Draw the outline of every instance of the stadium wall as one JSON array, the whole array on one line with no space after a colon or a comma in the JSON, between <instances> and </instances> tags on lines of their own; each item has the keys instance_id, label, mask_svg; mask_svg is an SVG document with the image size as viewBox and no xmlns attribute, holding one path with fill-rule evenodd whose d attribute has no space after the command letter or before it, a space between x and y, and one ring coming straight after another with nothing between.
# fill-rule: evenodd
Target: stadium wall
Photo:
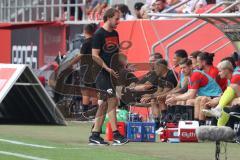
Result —
<instances>
[{"instance_id":1,"label":"stadium wall","mask_svg":"<svg viewBox=\"0 0 240 160\"><path fill-rule=\"evenodd\" d=\"M0 32L1 36L0 41L1 42L0 49L1 54L0 59L0 63L13 63L13 46L20 45L31 47L31 54L33 51L33 44L38 47L37 55L38 67L39 67L53 60L56 55L66 53L67 47L73 38L75 33L82 31L82 25L66 25L62 23L54 22L50 23L44 22L36 22L36 23L16 25L10 24L0 24ZM154 21L148 20L122 21L119 25L117 30L118 30L120 37L122 51L127 55L130 63L147 63L149 60L149 55L151 51L151 46L189 21L190 20L162 20ZM220 31L210 24L209 24L193 33L170 48L170 63L172 59L174 51L178 49L186 49L189 53L200 49L223 35ZM162 53L165 57L165 48L168 44L194 27L201 23L201 21L199 21L177 34L156 48L156 51ZM221 58L231 54L235 50L232 44L230 44L216 52L215 63L219 62ZM225 38L205 50L211 52L212 52L230 41ZM15 57L16 63L25 62L17 59L19 57ZM18 29L19 33L17 35L16 33ZM24 51L20 51L19 54Z\"/></svg>"},{"instance_id":2,"label":"stadium wall","mask_svg":"<svg viewBox=\"0 0 240 160\"><path fill-rule=\"evenodd\" d=\"M58 54L66 54L66 25L59 23L29 23L27 24L18 24L0 25L0 32L1 36L0 41L1 42L0 49L1 56L0 59L0 63L28 64L30 64L31 69L36 69L48 63L53 61Z\"/></svg>"},{"instance_id":3,"label":"stadium wall","mask_svg":"<svg viewBox=\"0 0 240 160\"><path fill-rule=\"evenodd\" d=\"M0 63L31 63L32 68L39 67L54 60L57 55L66 53L68 44L73 39L75 34L82 31L82 25L66 25L62 23L56 23L36 22L36 23L16 25L17 24L0 24ZM135 73L139 76L146 72L149 66L144 64L148 63L152 45L185 24L190 20L164 20L152 21L148 20L122 21L119 25L117 30L119 32L122 51L127 55L130 63L139 63L144 65ZM169 58L171 63L171 61L175 50L180 49L185 49L190 53L193 51L198 50L210 43L216 39L223 36L221 32L213 26L208 23L206 26L198 30L171 47ZM167 45L174 40L202 22L203 21L199 21L177 34L156 48L156 51L161 53L166 57L164 49ZM233 45L230 44L216 52L215 60L215 64L225 57L231 54L235 50ZM206 49L207 52L212 52L230 41L226 38ZM145 109L134 107L134 112L139 113L143 115L147 115L147 111Z\"/></svg>"},{"instance_id":4,"label":"stadium wall","mask_svg":"<svg viewBox=\"0 0 240 160\"><path fill-rule=\"evenodd\" d=\"M131 22L124 21L119 24L118 29L120 37L120 41L132 41L132 46L126 50L124 50L124 53L127 54L130 62L148 62L149 58L149 55L151 51L151 46L155 43L171 33L189 21L190 20L160 20L156 21L146 20L139 20L135 21L129 21ZM187 37L183 39L171 47L170 48L170 53L169 57L170 61L172 60L174 51L178 49L185 49L190 53L194 51L202 48L215 40L220 37L225 35L211 24L207 24L207 25L193 33ZM181 36L188 31L195 27L203 21L199 21L194 24L188 27L180 33L176 34L171 38L156 48L156 51L161 53L166 57L164 49L167 45L177 38ZM231 54L235 50L233 45L230 44L216 52L215 63L220 62L221 58ZM221 40L217 43L209 47L204 51L212 52L229 41L227 38ZM157 33L156 35L155 30Z\"/></svg>"}]
</instances>

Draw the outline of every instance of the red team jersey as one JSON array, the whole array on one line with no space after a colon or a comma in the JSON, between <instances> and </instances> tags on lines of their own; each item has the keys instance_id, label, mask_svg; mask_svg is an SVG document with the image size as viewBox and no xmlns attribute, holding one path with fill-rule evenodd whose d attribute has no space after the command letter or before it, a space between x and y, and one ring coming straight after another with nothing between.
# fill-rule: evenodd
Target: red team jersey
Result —
<instances>
[{"instance_id":1,"label":"red team jersey","mask_svg":"<svg viewBox=\"0 0 240 160\"><path fill-rule=\"evenodd\" d=\"M238 72L239 74L235 74L235 76L233 72L233 75L230 82L233 84L237 84L240 85L240 68L239 69L235 71L235 73Z\"/></svg>"},{"instance_id":2,"label":"red team jersey","mask_svg":"<svg viewBox=\"0 0 240 160\"><path fill-rule=\"evenodd\" d=\"M222 79L218 76L219 71L218 70L216 67L212 66L211 66L208 72L204 72L206 73L211 77L218 83L222 90L223 92L227 87L228 82L226 78Z\"/></svg>"},{"instance_id":3,"label":"red team jersey","mask_svg":"<svg viewBox=\"0 0 240 160\"><path fill-rule=\"evenodd\" d=\"M190 78L189 85L188 84L188 89L197 89L197 90L202 87L206 86L208 84L208 80L207 76L206 76L203 74L199 72L193 72Z\"/></svg>"},{"instance_id":4,"label":"red team jersey","mask_svg":"<svg viewBox=\"0 0 240 160\"><path fill-rule=\"evenodd\" d=\"M211 77L216 80L218 76L218 74L219 72L217 68L213 66L211 66L208 72L204 72L207 74Z\"/></svg>"}]
</instances>

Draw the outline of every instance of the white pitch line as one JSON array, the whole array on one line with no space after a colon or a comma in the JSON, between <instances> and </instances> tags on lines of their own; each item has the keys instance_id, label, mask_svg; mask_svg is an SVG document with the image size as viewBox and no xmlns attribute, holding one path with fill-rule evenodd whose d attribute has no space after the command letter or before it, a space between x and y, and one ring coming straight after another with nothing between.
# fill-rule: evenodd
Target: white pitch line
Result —
<instances>
[{"instance_id":1,"label":"white pitch line","mask_svg":"<svg viewBox=\"0 0 240 160\"><path fill-rule=\"evenodd\" d=\"M18 141L11 140L5 139L0 139L0 142L10 143L13 144L25 146L38 148L49 149L58 149L71 150L84 149L88 150L89 148L74 147L70 148L72 147L68 148L61 148L57 147L59 148L55 147L42 145L35 144L31 144Z\"/></svg>"},{"instance_id":2,"label":"white pitch line","mask_svg":"<svg viewBox=\"0 0 240 160\"><path fill-rule=\"evenodd\" d=\"M12 152L0 151L0 154L10 156L14 156L15 157L27 159L34 160L48 160L48 159L36 157L26 155Z\"/></svg>"},{"instance_id":3,"label":"white pitch line","mask_svg":"<svg viewBox=\"0 0 240 160\"><path fill-rule=\"evenodd\" d=\"M81 150L79 149L84 150L91 150L91 148L83 148L77 147L75 148L62 148L65 150Z\"/></svg>"},{"instance_id":4,"label":"white pitch line","mask_svg":"<svg viewBox=\"0 0 240 160\"><path fill-rule=\"evenodd\" d=\"M47 146L35 144L31 144L18 141L9 140L5 139L0 139L0 142L4 142L14 144L26 146L40 148L49 149L53 149L57 147Z\"/></svg>"}]
</instances>

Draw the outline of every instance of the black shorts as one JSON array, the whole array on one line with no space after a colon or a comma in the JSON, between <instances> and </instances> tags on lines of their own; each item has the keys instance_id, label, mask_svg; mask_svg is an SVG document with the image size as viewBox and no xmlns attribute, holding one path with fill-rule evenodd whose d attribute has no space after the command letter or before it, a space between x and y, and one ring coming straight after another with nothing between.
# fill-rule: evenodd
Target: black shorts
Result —
<instances>
[{"instance_id":1,"label":"black shorts","mask_svg":"<svg viewBox=\"0 0 240 160\"><path fill-rule=\"evenodd\" d=\"M225 112L230 113L240 114L240 105L235 105L229 108L225 107L224 110ZM240 123L240 118L239 118L235 116L231 115L228 122L227 126L232 127L230 128L234 128L234 124L236 123Z\"/></svg>"},{"instance_id":2,"label":"black shorts","mask_svg":"<svg viewBox=\"0 0 240 160\"><path fill-rule=\"evenodd\" d=\"M114 82L113 78L111 78L110 74L103 70L104 71L101 71L98 75L96 79L96 88L100 91L100 95L99 99L104 100L108 99L106 98L116 97L116 86Z\"/></svg>"},{"instance_id":3,"label":"black shorts","mask_svg":"<svg viewBox=\"0 0 240 160\"><path fill-rule=\"evenodd\" d=\"M86 87L92 88L96 88L96 81L93 77L92 70L93 70L91 66L87 65L81 65L80 68L80 86L84 88L84 87L88 88Z\"/></svg>"},{"instance_id":4,"label":"black shorts","mask_svg":"<svg viewBox=\"0 0 240 160\"><path fill-rule=\"evenodd\" d=\"M211 100L212 99L219 97L220 96L210 96Z\"/></svg>"}]
</instances>

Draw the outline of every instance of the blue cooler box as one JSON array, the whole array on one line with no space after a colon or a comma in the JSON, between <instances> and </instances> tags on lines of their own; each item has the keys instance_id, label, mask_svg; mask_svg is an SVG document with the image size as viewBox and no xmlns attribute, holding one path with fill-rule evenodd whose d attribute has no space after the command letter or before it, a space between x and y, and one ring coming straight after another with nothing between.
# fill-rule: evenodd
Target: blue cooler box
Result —
<instances>
[{"instance_id":1,"label":"blue cooler box","mask_svg":"<svg viewBox=\"0 0 240 160\"><path fill-rule=\"evenodd\" d=\"M156 141L155 130L155 123L151 122L143 122L142 125L142 141L145 142L154 142Z\"/></svg>"},{"instance_id":2,"label":"blue cooler box","mask_svg":"<svg viewBox=\"0 0 240 160\"><path fill-rule=\"evenodd\" d=\"M127 137L130 141L135 142L141 142L142 140L142 122L128 122L127 125Z\"/></svg>"}]
</instances>

